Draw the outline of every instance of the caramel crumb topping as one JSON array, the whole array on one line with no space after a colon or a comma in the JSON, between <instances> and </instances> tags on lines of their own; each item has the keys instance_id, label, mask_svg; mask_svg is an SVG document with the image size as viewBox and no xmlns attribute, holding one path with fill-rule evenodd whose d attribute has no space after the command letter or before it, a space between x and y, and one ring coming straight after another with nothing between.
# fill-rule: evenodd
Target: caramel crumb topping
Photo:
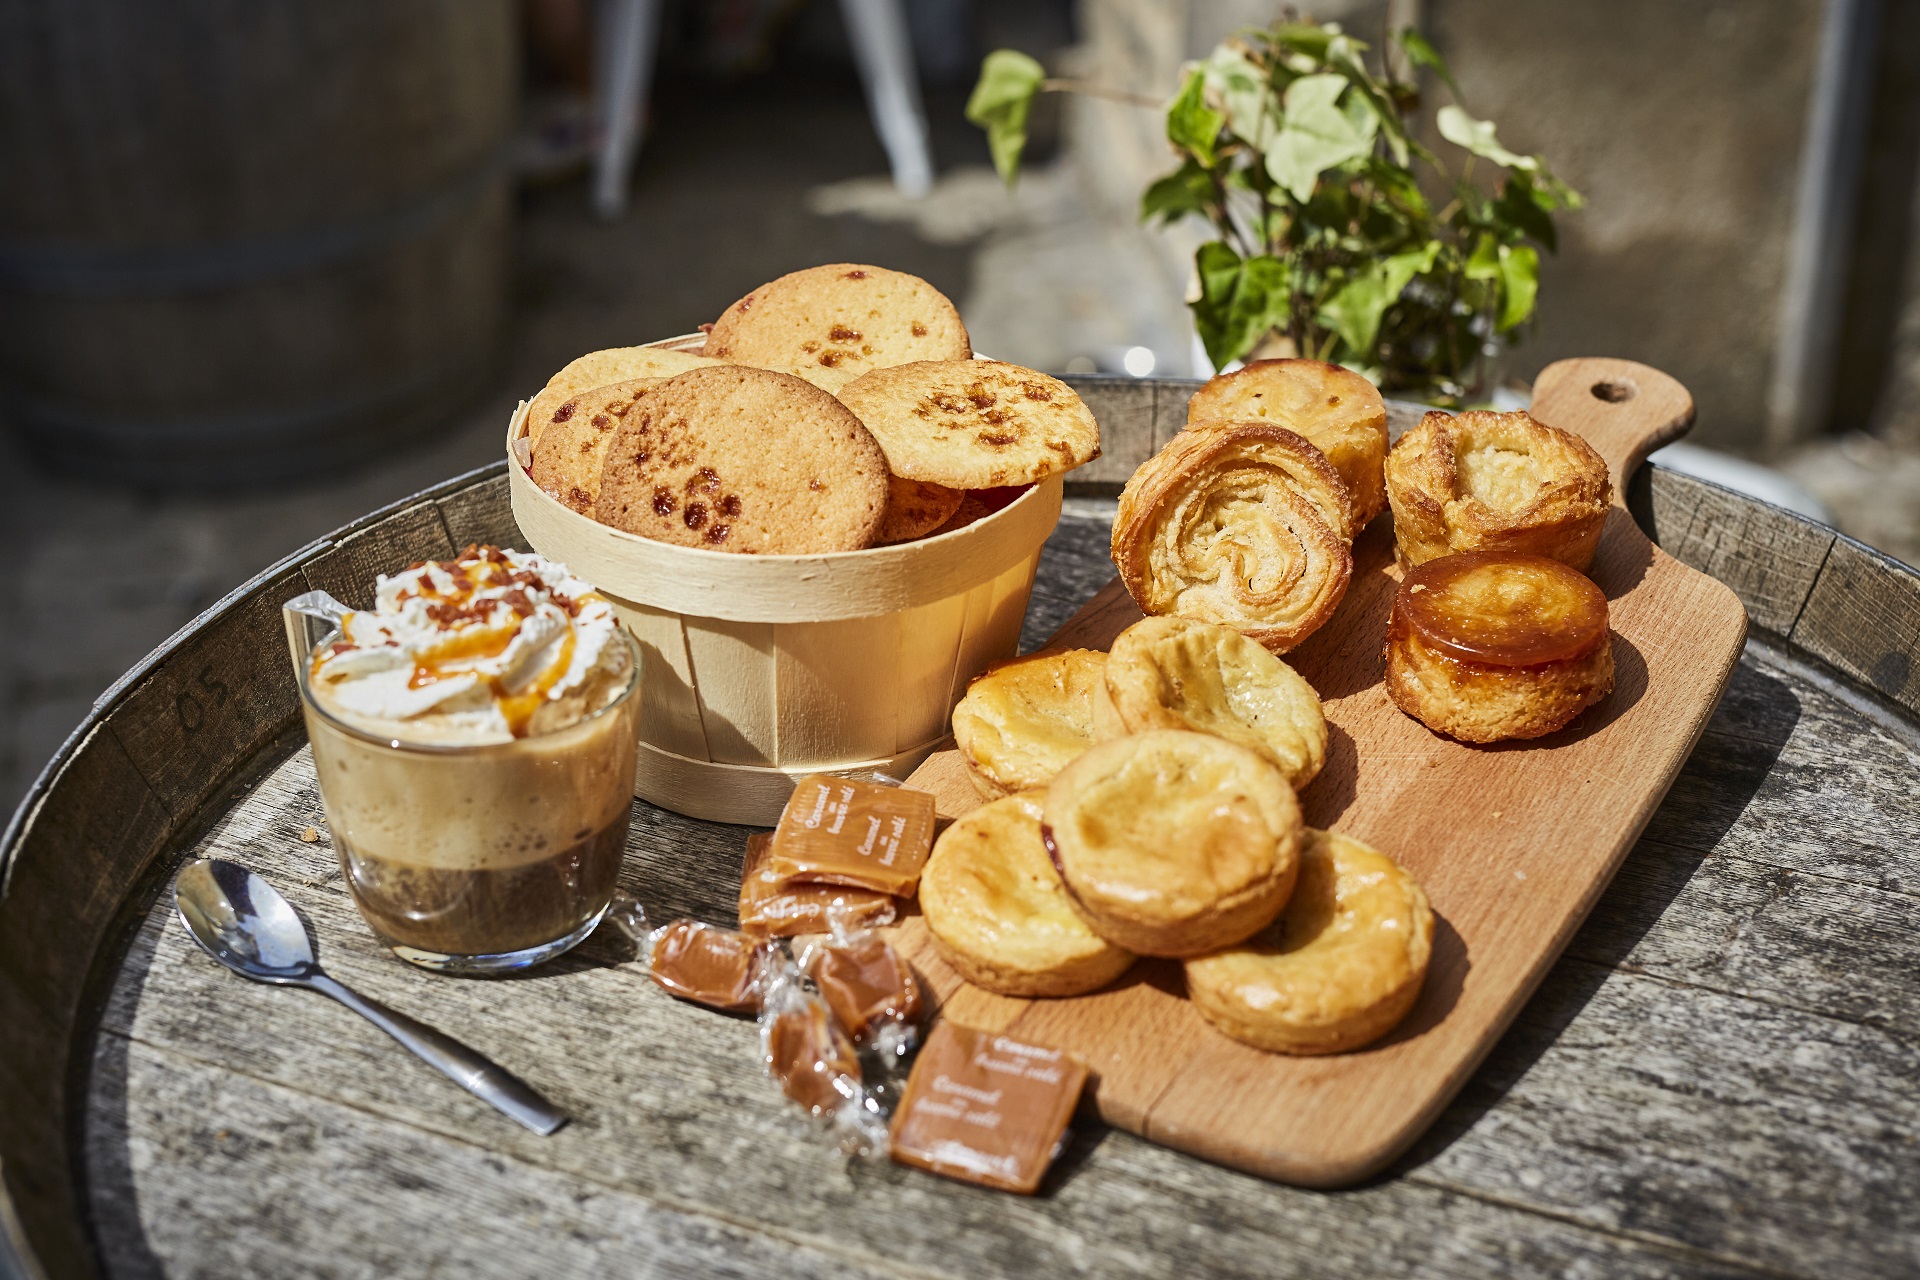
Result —
<instances>
[{"instance_id":1,"label":"caramel crumb topping","mask_svg":"<svg viewBox=\"0 0 1920 1280\"><path fill-rule=\"evenodd\" d=\"M652 505L655 515L664 516L671 514L677 508L677 501L671 491L664 487L655 488Z\"/></svg>"},{"instance_id":2,"label":"caramel crumb topping","mask_svg":"<svg viewBox=\"0 0 1920 1280\"><path fill-rule=\"evenodd\" d=\"M708 509L705 504L697 501L688 503L683 514L683 519L686 526L691 529L698 529L706 523Z\"/></svg>"},{"instance_id":3,"label":"caramel crumb topping","mask_svg":"<svg viewBox=\"0 0 1920 1280\"><path fill-rule=\"evenodd\" d=\"M704 533L704 540L711 544L718 544L724 542L730 533L730 525L723 523L716 523Z\"/></svg>"},{"instance_id":4,"label":"caramel crumb topping","mask_svg":"<svg viewBox=\"0 0 1920 1280\"><path fill-rule=\"evenodd\" d=\"M926 326L922 323L915 321L911 327L911 332L914 337L923 337L927 336L928 331Z\"/></svg>"},{"instance_id":5,"label":"caramel crumb topping","mask_svg":"<svg viewBox=\"0 0 1920 1280\"><path fill-rule=\"evenodd\" d=\"M831 329L829 335L830 340L837 342L847 342L859 340L862 336L860 332L836 323Z\"/></svg>"},{"instance_id":6,"label":"caramel crumb topping","mask_svg":"<svg viewBox=\"0 0 1920 1280\"><path fill-rule=\"evenodd\" d=\"M846 273L842 278L849 279L863 279L867 278L867 272L860 270L854 270Z\"/></svg>"},{"instance_id":7,"label":"caramel crumb topping","mask_svg":"<svg viewBox=\"0 0 1920 1280\"><path fill-rule=\"evenodd\" d=\"M571 402L567 402L558 407L552 416L552 423L563 423L572 417L576 406Z\"/></svg>"}]
</instances>

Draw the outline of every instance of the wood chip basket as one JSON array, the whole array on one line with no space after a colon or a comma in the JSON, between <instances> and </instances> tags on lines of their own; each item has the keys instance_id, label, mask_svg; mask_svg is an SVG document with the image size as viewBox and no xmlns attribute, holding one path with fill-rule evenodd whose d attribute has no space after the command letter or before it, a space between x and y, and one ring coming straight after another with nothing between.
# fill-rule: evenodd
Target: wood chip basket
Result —
<instances>
[{"instance_id":1,"label":"wood chip basket","mask_svg":"<svg viewBox=\"0 0 1920 1280\"><path fill-rule=\"evenodd\" d=\"M1014 655L1042 548L1062 510L1062 479L1051 476L999 511L951 533L894 546L820 555L746 555L664 544L605 526L570 509L534 485L523 464L527 406L523 403L510 420L508 469L513 515L529 547L568 566L609 598L642 649L640 748L634 794L667 809L705 820L772 826L798 778L814 772L876 771L904 778L942 742L952 708L971 679L991 663Z\"/></svg>"}]
</instances>

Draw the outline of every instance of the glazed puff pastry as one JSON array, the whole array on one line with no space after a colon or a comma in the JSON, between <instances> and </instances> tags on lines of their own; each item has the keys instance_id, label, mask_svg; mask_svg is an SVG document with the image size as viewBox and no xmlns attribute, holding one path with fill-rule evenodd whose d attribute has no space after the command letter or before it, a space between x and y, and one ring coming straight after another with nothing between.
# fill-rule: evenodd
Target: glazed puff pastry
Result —
<instances>
[{"instance_id":1,"label":"glazed puff pastry","mask_svg":"<svg viewBox=\"0 0 1920 1280\"><path fill-rule=\"evenodd\" d=\"M1196 391L1188 407L1188 429L1203 429L1218 421L1270 421L1297 432L1321 450L1349 488L1351 530L1356 534L1386 506L1383 468L1389 443L1385 403L1378 389L1365 377L1338 365L1311 359L1259 360L1231 373L1216 376Z\"/></svg>"},{"instance_id":2,"label":"glazed puff pastry","mask_svg":"<svg viewBox=\"0 0 1920 1280\"><path fill-rule=\"evenodd\" d=\"M1540 423L1524 412L1498 413L1471 410L1454 416L1435 410L1401 438L1388 456L1384 473L1393 510L1398 560L1404 569L1453 552L1488 549L1548 556L1584 573L1589 568L1613 498L1606 462L1580 436Z\"/></svg>"},{"instance_id":3,"label":"glazed puff pastry","mask_svg":"<svg viewBox=\"0 0 1920 1280\"><path fill-rule=\"evenodd\" d=\"M1343 598L1352 572L1348 491L1324 454L1297 433L1272 423L1243 422L1183 432L1135 472L1122 491L1112 537L1112 557L1131 596L1146 614L1190 617L1236 628L1279 654L1293 648L1324 623Z\"/></svg>"},{"instance_id":4,"label":"glazed puff pastry","mask_svg":"<svg viewBox=\"0 0 1920 1280\"><path fill-rule=\"evenodd\" d=\"M988 800L1047 784L1055 774L1094 742L1094 698L1104 679L1107 655L1087 649L1044 653L995 665L972 682L951 716L956 744L976 789Z\"/></svg>"},{"instance_id":5,"label":"glazed puff pastry","mask_svg":"<svg viewBox=\"0 0 1920 1280\"><path fill-rule=\"evenodd\" d=\"M1300 869L1292 898L1270 928L1242 944L1185 962L1188 995L1202 1015L1230 1037L1264 1050L1300 1055L1333 1054L1361 1047L1390 1031L1415 1004L1432 954L1433 914L1423 889L1388 856L1337 833L1309 829L1303 844Z\"/></svg>"},{"instance_id":6,"label":"glazed puff pastry","mask_svg":"<svg viewBox=\"0 0 1920 1280\"><path fill-rule=\"evenodd\" d=\"M1133 955L1098 936L1075 910L1041 838L1041 793L1027 793L996 800L958 819L941 834L919 880L919 904L936 951L969 982L1000 995L1028 997L1064 997L1092 991L1114 980L1133 963Z\"/></svg>"},{"instance_id":7,"label":"glazed puff pastry","mask_svg":"<svg viewBox=\"0 0 1920 1280\"><path fill-rule=\"evenodd\" d=\"M1326 761L1328 729L1318 694L1289 666L1260 645L1228 627L1179 617L1152 617L1130 627L1114 640L1094 707L1094 733L1102 739L1154 729L1185 729L1210 733L1249 748L1279 768L1296 791L1311 781Z\"/></svg>"}]
</instances>

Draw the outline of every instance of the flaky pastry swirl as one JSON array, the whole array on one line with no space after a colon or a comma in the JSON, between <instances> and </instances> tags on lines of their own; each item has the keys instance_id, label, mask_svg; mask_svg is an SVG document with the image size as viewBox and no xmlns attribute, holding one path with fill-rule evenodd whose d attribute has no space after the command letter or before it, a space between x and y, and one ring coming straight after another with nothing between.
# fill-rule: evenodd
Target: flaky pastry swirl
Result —
<instances>
[{"instance_id":1,"label":"flaky pastry swirl","mask_svg":"<svg viewBox=\"0 0 1920 1280\"><path fill-rule=\"evenodd\" d=\"M1389 454L1384 471L1394 518L1398 560L1404 568L1456 552L1483 549L1545 555L1584 573L1589 568L1610 507L1612 491L1605 460L1580 436L1538 422L1525 412L1468 411L1455 415L1434 411L1404 435Z\"/></svg>"},{"instance_id":2,"label":"flaky pastry swirl","mask_svg":"<svg viewBox=\"0 0 1920 1280\"><path fill-rule=\"evenodd\" d=\"M1148 614L1171 614L1234 627L1279 654L1297 645L1328 619L1344 595L1352 572L1348 491L1325 455L1297 433L1272 423L1244 422L1184 432L1134 473L1121 495L1111 543L1113 561L1135 602Z\"/></svg>"}]
</instances>

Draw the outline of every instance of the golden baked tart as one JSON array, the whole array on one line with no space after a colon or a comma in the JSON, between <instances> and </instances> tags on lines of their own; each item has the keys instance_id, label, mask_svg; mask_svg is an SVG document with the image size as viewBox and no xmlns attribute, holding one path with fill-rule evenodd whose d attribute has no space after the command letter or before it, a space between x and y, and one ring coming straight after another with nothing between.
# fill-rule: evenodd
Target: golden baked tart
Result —
<instances>
[{"instance_id":1,"label":"golden baked tart","mask_svg":"<svg viewBox=\"0 0 1920 1280\"><path fill-rule=\"evenodd\" d=\"M1540 423L1524 412L1501 413L1469 411L1454 415L1431 411L1393 447L1385 466L1388 495L1393 509L1398 560L1404 568L1456 552L1481 549L1521 552L1551 557L1584 572L1590 567L1613 495L1605 460L1578 435Z\"/></svg>"},{"instance_id":2,"label":"golden baked tart","mask_svg":"<svg viewBox=\"0 0 1920 1280\"><path fill-rule=\"evenodd\" d=\"M1605 595L1589 579L1558 561L1539 556L1482 550L1431 560L1409 571L1397 594L1388 626L1386 690L1399 708L1439 732L1474 743L1536 737L1556 731L1611 692L1614 675Z\"/></svg>"},{"instance_id":3,"label":"golden baked tart","mask_svg":"<svg viewBox=\"0 0 1920 1280\"><path fill-rule=\"evenodd\" d=\"M1299 805L1284 776L1258 754L1225 739L1184 730L1158 730L1098 744L1066 767L1049 785L1043 805L1043 839L1079 913L1103 938L1135 954L1186 957L1233 944L1262 929L1278 913L1293 888L1302 823Z\"/></svg>"},{"instance_id":4,"label":"golden baked tart","mask_svg":"<svg viewBox=\"0 0 1920 1280\"><path fill-rule=\"evenodd\" d=\"M1154 729L1185 729L1214 734L1251 749L1279 768L1296 791L1311 781L1325 762L1328 733L1318 694L1289 665L1237 631L1211 623L1175 617L1153 617L1127 628L1113 643L1106 663L1104 686L1094 704L1094 730L1101 740Z\"/></svg>"},{"instance_id":5,"label":"golden baked tart","mask_svg":"<svg viewBox=\"0 0 1920 1280\"><path fill-rule=\"evenodd\" d=\"M1089 649L1049 652L997 664L972 681L951 718L957 748L977 789L988 799L1047 784L1066 764L1094 744L1093 701L1104 675L1107 655Z\"/></svg>"},{"instance_id":6,"label":"golden baked tart","mask_svg":"<svg viewBox=\"0 0 1920 1280\"><path fill-rule=\"evenodd\" d=\"M1188 429L1204 429L1218 422L1269 421L1297 432L1322 451L1348 486L1352 514L1350 526L1356 533L1386 506L1383 467L1389 444L1385 401L1368 378L1336 364L1311 359L1258 360L1238 370L1213 377L1194 394L1188 406Z\"/></svg>"},{"instance_id":7,"label":"golden baked tart","mask_svg":"<svg viewBox=\"0 0 1920 1280\"><path fill-rule=\"evenodd\" d=\"M1325 456L1299 434L1272 423L1219 424L1204 431L1184 431L1136 471L1123 490L1112 535L1112 557L1130 594L1145 613L1193 618L1233 627L1280 654L1297 645L1327 620L1344 595L1352 572L1348 490Z\"/></svg>"},{"instance_id":8,"label":"golden baked tart","mask_svg":"<svg viewBox=\"0 0 1920 1280\"><path fill-rule=\"evenodd\" d=\"M1433 918L1425 893L1409 874L1389 857L1343 835L1309 828L1303 844L1296 887L1284 911L1270 927L1242 944L1185 962L1188 995L1201 1014L1229 1036L1264 1050L1300 1055L1333 1054L1357 1048L1379 1038L1401 1021L1417 1000L1430 960Z\"/></svg>"},{"instance_id":9,"label":"golden baked tart","mask_svg":"<svg viewBox=\"0 0 1920 1280\"><path fill-rule=\"evenodd\" d=\"M920 907L936 950L962 977L984 989L1011 997L1062 997L1090 992L1114 980L1132 964L1133 955L1096 934L1074 909L1041 838L1041 793L1022 793L992 802L955 821L940 836L918 882Z\"/></svg>"}]
</instances>

